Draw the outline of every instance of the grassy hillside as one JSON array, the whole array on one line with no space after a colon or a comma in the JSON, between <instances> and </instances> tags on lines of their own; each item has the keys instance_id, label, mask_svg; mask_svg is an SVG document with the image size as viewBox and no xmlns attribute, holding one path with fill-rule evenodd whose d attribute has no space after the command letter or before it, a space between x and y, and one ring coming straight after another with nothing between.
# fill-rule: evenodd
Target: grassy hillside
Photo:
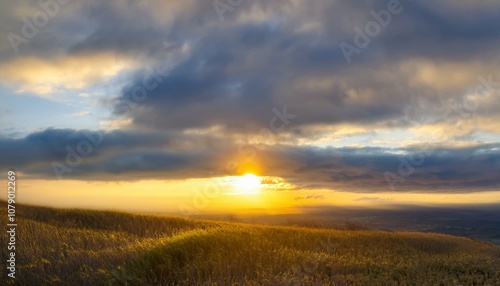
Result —
<instances>
[{"instance_id":1,"label":"grassy hillside","mask_svg":"<svg viewBox=\"0 0 500 286\"><path fill-rule=\"evenodd\" d=\"M463 238L433 234L335 230L295 227L263 226L234 223L136 215L122 213L56 209L20 206L18 210L18 253L21 262L17 282L21 285L230 285L500 285L500 249L491 245ZM6 243L2 235L2 246Z\"/></svg>"}]
</instances>

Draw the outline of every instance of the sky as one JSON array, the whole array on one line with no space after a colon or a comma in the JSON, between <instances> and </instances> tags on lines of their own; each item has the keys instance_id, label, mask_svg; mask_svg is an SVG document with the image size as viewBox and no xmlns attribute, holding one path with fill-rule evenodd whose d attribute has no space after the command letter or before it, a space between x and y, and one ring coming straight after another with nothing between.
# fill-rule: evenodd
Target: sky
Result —
<instances>
[{"instance_id":1,"label":"sky","mask_svg":"<svg viewBox=\"0 0 500 286\"><path fill-rule=\"evenodd\" d=\"M394 204L438 205L500 203L500 21L500 6L496 0L386 1L217 0L213 1L112 0L108 1L26 0L0 3L0 172L17 171L19 202L55 206L194 214L208 212L238 212L295 213L305 206L362 205L382 207ZM0 182L6 186L6 174Z\"/></svg>"}]
</instances>

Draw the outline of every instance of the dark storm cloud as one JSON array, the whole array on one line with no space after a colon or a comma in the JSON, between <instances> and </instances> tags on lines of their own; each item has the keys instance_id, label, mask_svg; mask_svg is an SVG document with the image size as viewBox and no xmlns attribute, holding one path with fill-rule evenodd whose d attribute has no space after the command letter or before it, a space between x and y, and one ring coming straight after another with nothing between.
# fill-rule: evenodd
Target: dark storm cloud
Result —
<instances>
[{"instance_id":1,"label":"dark storm cloud","mask_svg":"<svg viewBox=\"0 0 500 286\"><path fill-rule=\"evenodd\" d=\"M111 51L141 62L116 102L115 117L126 116L133 122L127 131L105 132L101 143L67 177L81 179L124 180L142 178L180 178L209 177L213 172L224 168L227 161L234 159L237 148L232 136L244 134L250 136L269 126L273 108L280 110L284 107L296 117L286 132L304 138L316 136L314 126L359 125L370 131L370 126L403 127L419 123L408 120L408 109L418 101L426 103L415 111L417 120L432 114L432 123L441 120L442 112L438 105L465 94L463 87L442 88L440 84L457 74L476 82L479 75L492 73L491 63L498 59L500 40L500 7L477 3L474 8L466 8L467 1L400 1L405 10L394 16L388 26L348 63L338 44L344 42L353 44L356 26L363 28L373 17L370 12L386 9L388 1L276 1L260 0L244 1L220 21L211 1L146 1L76 2L67 6L27 44L20 46L24 56L54 58ZM422 164L412 164L413 172L399 172L403 159L421 151L417 149L357 148L322 148L307 146L263 146L257 159L264 175L281 177L303 188L347 189L358 192L414 191L431 192L470 192L498 188L500 161L498 144L461 148L441 147L426 155ZM55 177L51 162L65 163L69 146L74 148L83 140L88 140L83 131L48 129L20 139L0 138L0 169L18 168L32 176ZM147 96L125 115L119 112L119 105L130 100L130 87L143 85L147 67L161 71L159 85L147 92ZM409 61L412 68L426 60L439 64L451 61L458 63L460 68L441 68L429 86L416 81L416 74L401 68ZM21 29L22 23L14 14L15 6L2 4L0 21L3 34ZM475 112L476 117L498 115L499 99L493 99ZM0 44L0 62L14 58L9 42L3 35ZM222 125L222 130L205 135L187 132ZM391 188L387 182L387 171L397 176L398 183ZM469 75L468 61L477 62L479 67ZM481 126L473 124L472 129L479 130Z\"/></svg>"},{"instance_id":2,"label":"dark storm cloud","mask_svg":"<svg viewBox=\"0 0 500 286\"><path fill-rule=\"evenodd\" d=\"M267 47L269 52L278 57L291 56L300 64L305 64L309 67L321 68L344 67L345 62L338 46L341 41L352 41L355 34L354 27L358 26L362 28L368 22L374 19L370 12L386 9L389 1L306 1L293 4L288 1L248 1L227 14L224 21L220 22L212 3L204 1L187 1L183 4L167 4L163 6L158 1L130 2L125 6L114 1L92 2L77 8L84 12L85 17L78 17L77 22L92 21L96 25L90 25L94 30L82 40L73 42L77 51L108 49L140 53L155 52L163 41L175 41L200 40L202 44L209 39L216 38L224 40L218 47L227 50L245 46L253 48L260 46ZM456 5L450 1L437 4L431 1L412 1L400 0L401 5L404 9L401 14L395 15L389 24L372 42L373 46L363 51L372 55L363 58L370 61L387 60L387 56L398 54L405 56L428 55L443 57L458 55L480 55L486 51L494 51L493 43L498 44L500 33L497 19L500 14L500 7L485 7L479 3L470 9L454 9ZM324 28L321 33L314 31L296 33L297 28L314 21L318 22ZM242 17L255 12L267 15L259 21L241 21ZM174 11L173 6L187 6L176 15L168 14ZM162 18L154 16L158 9L164 9ZM235 42L233 35L239 35L241 43ZM269 29L254 27L261 24ZM243 54L248 48L236 52Z\"/></svg>"},{"instance_id":3,"label":"dark storm cloud","mask_svg":"<svg viewBox=\"0 0 500 286\"><path fill-rule=\"evenodd\" d=\"M39 163L45 164L52 161L64 161L68 153L67 148L75 149L79 143L84 141L99 142L88 157L98 157L105 153L111 153L118 152L122 150L132 150L139 147L146 148L152 146L168 146L172 141L168 135L160 135L151 133L147 134L132 134L119 131L115 131L107 133L85 130L59 129L48 129L43 131L37 132L20 139L0 138L0 158L2 158L2 168L23 168Z\"/></svg>"},{"instance_id":4,"label":"dark storm cloud","mask_svg":"<svg viewBox=\"0 0 500 286\"><path fill-rule=\"evenodd\" d=\"M243 158L235 163L244 165L246 161L254 161L259 163L263 175L280 177L300 188L310 188L341 189L357 192L407 192L411 191L424 192L477 192L496 188L500 186L500 158L499 143L465 148L446 148L440 147L423 149L417 148L396 149L378 148L340 148L298 147L278 145L268 146L261 150L254 149L256 158ZM188 141L174 140L166 136L113 132L104 134L102 144L70 173L66 174L65 178L108 180L131 180L143 178L169 179L197 178L210 177L216 171L225 169L229 160L236 158L238 147L221 141L208 148L205 143L185 148ZM0 169L20 168L28 175L49 177L56 176L51 164L55 161L65 163L65 146L76 146L78 142L89 138L80 131L64 130L46 130L17 140L7 139L0 140L2 162ZM193 137L188 140L210 142L206 139ZM234 170L225 174L236 174ZM212 143L218 140L212 137Z\"/></svg>"},{"instance_id":5,"label":"dark storm cloud","mask_svg":"<svg viewBox=\"0 0 500 286\"><path fill-rule=\"evenodd\" d=\"M226 153L227 143L223 142L217 142L213 139L175 133L135 133L120 131L107 132L84 130L58 129L49 129L34 133L20 139L0 138L0 169L5 170L12 169L21 170L28 175L41 176L51 179L58 178L58 173L64 175L59 178L118 180L136 179L141 176L158 178L161 174L171 173L178 178L188 178L192 176L206 177L216 167L221 167L214 163Z\"/></svg>"},{"instance_id":6,"label":"dark storm cloud","mask_svg":"<svg viewBox=\"0 0 500 286\"><path fill-rule=\"evenodd\" d=\"M496 19L500 14L500 7L486 8L479 4L471 9L454 9L453 2L443 3L436 3L432 1L408 1L402 0L401 4L404 9L400 14L395 15L387 27L375 38L371 42L369 47L362 52L368 54L361 58L366 61L390 60L395 61L411 57L423 57L437 60L454 59L467 59L473 57L480 57L486 53L494 52L493 47L498 47L500 38L500 25ZM371 10L378 11L382 10L388 1L373 1L365 11L357 10L367 16L364 23L360 22L358 26L363 28L366 23L374 18L367 12ZM359 2L365 1L350 1L350 5L360 7ZM348 42L352 43L354 31L351 37L343 38ZM361 65L364 61L356 61Z\"/></svg>"},{"instance_id":7,"label":"dark storm cloud","mask_svg":"<svg viewBox=\"0 0 500 286\"><path fill-rule=\"evenodd\" d=\"M224 23L215 22L208 26L211 19L204 14L214 12L203 8L196 11L201 21L189 26L180 18L175 30L165 33L163 40L152 30L138 33L138 39L121 37L121 32L111 34L106 27L100 31L104 36L86 39L81 47L121 43L119 49L133 49L139 40L161 66L163 59L156 48L161 40L172 41L174 49L180 50L184 43L190 46L189 56L168 71L164 79L130 115L137 126L159 129L205 128L216 125L226 126L228 132L255 132L267 124L269 111L285 105L299 115L294 123L295 127L323 124L351 123L355 124L382 123L391 120L401 126L408 126L407 111L414 103L415 97L423 98L437 105L443 105L446 100L458 96L455 90L447 92L409 84L413 80L399 70L397 62L422 58L436 60L463 60L472 58L488 63L487 56L497 50L500 37L497 18L500 14L498 9L449 12L449 4L438 6L402 1L403 13L394 16L391 22L357 57L350 66L338 46L343 40L352 44L355 33L353 28L373 20L370 10L378 11L386 7L387 1L368 3L364 1L336 2L316 2L295 8L305 10L301 16L292 14L287 18L279 12L286 4L270 6L265 11L275 16L261 22L240 23L237 19L252 8L264 5L259 1L237 8ZM296 32L309 21L307 15L317 15L314 19L323 28L322 32ZM315 79L330 80L330 86L318 88ZM140 75L128 87L140 85L144 76ZM345 11L349 11L354 20L346 20ZM131 95L124 93L120 100L125 100ZM433 110L419 110L423 115ZM463 15L467 15L467 20L461 20ZM182 37L178 31L186 31ZM360 93L356 98L352 93Z\"/></svg>"},{"instance_id":8,"label":"dark storm cloud","mask_svg":"<svg viewBox=\"0 0 500 286\"><path fill-rule=\"evenodd\" d=\"M296 178L306 188L344 188L348 187L360 192L399 191L446 192L452 190L456 192L471 192L488 189L494 189L500 186L499 172L500 154L497 144L452 149L443 147L394 149L380 148L286 148L280 152L273 151L274 160L264 172L290 179Z\"/></svg>"},{"instance_id":9,"label":"dark storm cloud","mask_svg":"<svg viewBox=\"0 0 500 286\"><path fill-rule=\"evenodd\" d=\"M178 129L207 127L219 124L226 126L230 129L254 127L266 126L271 109L285 105L301 114L295 122L295 126L321 123L362 122L386 119L403 115L403 107L395 103L405 101L396 99L392 102L385 100L388 96L381 95L380 100L371 104L362 102L348 103L347 88L336 82L327 90L317 91L293 86L294 82L301 80L309 72L307 65L296 63L294 55L280 56L279 37L294 37L286 32L286 36L278 34L271 36L270 28L264 25L224 34L223 40L216 35L209 35L198 45L194 47L193 56L181 63L168 73L158 87L148 93L147 100L141 103L131 114L135 124L149 127ZM392 92L392 97L397 97L396 91L389 91L393 83L379 82L385 92ZM257 44L253 47L253 41L266 41L269 46ZM262 39L250 39L254 33L259 34ZM125 93L121 100L127 100L131 94ZM131 86L140 85L143 76ZM251 66L246 68L245 61ZM363 88L363 84L359 84L358 88Z\"/></svg>"}]
</instances>

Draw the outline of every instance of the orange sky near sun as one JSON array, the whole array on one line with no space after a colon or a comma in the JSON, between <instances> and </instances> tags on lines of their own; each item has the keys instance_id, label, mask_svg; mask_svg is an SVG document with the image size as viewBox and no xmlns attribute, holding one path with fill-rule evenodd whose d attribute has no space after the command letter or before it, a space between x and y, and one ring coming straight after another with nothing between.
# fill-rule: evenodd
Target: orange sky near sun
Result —
<instances>
[{"instance_id":1,"label":"orange sky near sun","mask_svg":"<svg viewBox=\"0 0 500 286\"><path fill-rule=\"evenodd\" d=\"M271 185L260 185L258 192L246 190L237 186L241 184L241 178L234 177L164 181L156 180L150 180L127 182L104 182L96 181L90 182L74 180L51 180L23 179L19 177L17 185L17 203L69 208L106 209L127 211L190 215L208 213L263 213L272 214L300 212L300 207L305 206L334 205L365 206L381 206L395 204L451 204L484 203L498 202L499 192L488 192L465 194L430 194L408 193L355 193L327 190L310 190L278 189ZM5 200L7 192L2 192L0 198ZM0 184L6 186L7 182L1 179Z\"/></svg>"}]
</instances>

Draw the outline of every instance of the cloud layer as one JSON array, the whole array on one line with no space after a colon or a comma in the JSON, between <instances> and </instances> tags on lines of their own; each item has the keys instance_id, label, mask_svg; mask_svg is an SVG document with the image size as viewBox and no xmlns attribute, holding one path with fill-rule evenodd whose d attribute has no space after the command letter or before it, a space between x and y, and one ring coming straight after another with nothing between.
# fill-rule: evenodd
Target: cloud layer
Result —
<instances>
[{"instance_id":1,"label":"cloud layer","mask_svg":"<svg viewBox=\"0 0 500 286\"><path fill-rule=\"evenodd\" d=\"M319 188L348 190L355 192L471 192L495 189L500 186L498 171L500 167L500 144L492 144L463 148L449 149L438 146L424 146L401 149L389 149L369 147L359 148L342 148L276 145L270 146L236 146L205 135L161 135L130 133L118 131L99 133L86 130L79 131L50 129L19 139L0 139L1 153L4 168L8 166L34 176L57 178L58 174L63 178L106 180L171 179L205 178L217 175L238 175L245 171L249 164L258 163L260 173L272 177L280 177L299 188L315 189Z\"/></svg>"},{"instance_id":2,"label":"cloud layer","mask_svg":"<svg viewBox=\"0 0 500 286\"><path fill-rule=\"evenodd\" d=\"M254 0L231 6L221 14L211 1L113 1L61 4L31 38L23 34L27 21L36 24L35 14L49 11L35 2L1 3L0 20L2 36L13 33L28 40L14 47L10 37L0 39L0 82L15 95L31 95L53 100L60 91L72 94L91 92L102 94L97 104L110 110L111 117L102 119L114 123L115 130L101 131L102 143L92 145L92 152L64 173L64 177L103 180L122 180L146 178L183 178L206 177L226 168L229 162L257 169L263 175L280 177L300 188L346 189L357 192L398 191L447 192L470 192L499 189L500 141L500 76L498 72L500 61L500 5L495 1L482 1L473 5L466 1L360 1L274 1ZM51 126L40 126L23 138L0 137L0 169L17 168L30 175L47 178L55 178L54 161L67 166L68 150L89 139L84 134L101 132L58 128L56 122ZM342 42L356 48L347 58L341 47ZM427 142L431 146L422 162L416 159ZM119 93L103 87L108 81ZM237 173L246 167L232 168L227 173ZM390 7L398 7L398 13L389 14Z\"/></svg>"}]
</instances>

